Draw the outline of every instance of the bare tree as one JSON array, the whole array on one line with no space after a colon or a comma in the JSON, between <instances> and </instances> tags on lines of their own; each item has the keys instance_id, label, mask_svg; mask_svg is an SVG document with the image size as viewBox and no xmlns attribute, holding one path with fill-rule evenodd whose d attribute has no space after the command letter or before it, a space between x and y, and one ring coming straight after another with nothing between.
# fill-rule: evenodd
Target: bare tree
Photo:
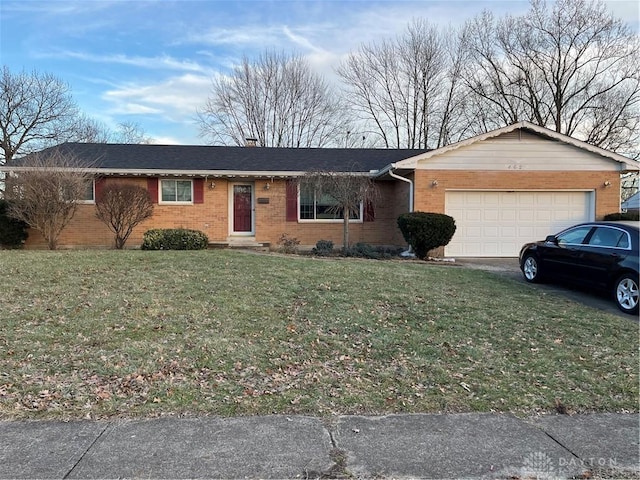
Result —
<instances>
[{"instance_id":1,"label":"bare tree","mask_svg":"<svg viewBox=\"0 0 640 480\"><path fill-rule=\"evenodd\" d=\"M532 0L530 12L520 17L508 16L498 22L487 11L466 24L465 28L472 61L468 63L464 73L467 85L483 109L481 115L490 126L500 126L520 120L526 120L620 153L627 153L637 147L639 138L640 76L637 66L640 62L638 36L622 20L614 18L600 0L558 0L550 6L542 0Z\"/></svg>"},{"instance_id":2,"label":"bare tree","mask_svg":"<svg viewBox=\"0 0 640 480\"><path fill-rule=\"evenodd\" d=\"M26 154L65 140L74 130L74 123L78 113L77 107L71 96L69 85L51 74L25 71L18 73L12 72L4 65L0 77L0 165L11 160L17 153Z\"/></svg>"},{"instance_id":3,"label":"bare tree","mask_svg":"<svg viewBox=\"0 0 640 480\"><path fill-rule=\"evenodd\" d=\"M92 175L84 164L75 158L63 154L59 149L54 147L39 153L35 153L21 159L19 163L6 178L6 189L5 196L9 201L9 216L25 222L32 228L40 231L47 242L49 249L56 249L59 236L75 214L78 200L85 198L88 190L93 188Z\"/></svg>"},{"instance_id":4,"label":"bare tree","mask_svg":"<svg viewBox=\"0 0 640 480\"><path fill-rule=\"evenodd\" d=\"M410 23L405 33L393 40L384 40L379 43L361 46L357 52L353 53L338 67L337 72L346 85L345 99L362 121L367 122L380 138L382 144L388 148L429 148L441 146L455 137L459 130L455 122L463 98L457 86L460 81L459 73L464 57L464 51L451 31L444 34L424 20L419 19Z\"/></svg>"},{"instance_id":5,"label":"bare tree","mask_svg":"<svg viewBox=\"0 0 640 480\"><path fill-rule=\"evenodd\" d=\"M79 115L75 121L73 134L70 136L69 141L86 143L109 143L113 134L107 125L85 115Z\"/></svg>"},{"instance_id":6,"label":"bare tree","mask_svg":"<svg viewBox=\"0 0 640 480\"><path fill-rule=\"evenodd\" d=\"M334 202L327 212L343 218L343 249L345 253L349 246L349 218L356 218L359 213L362 205L365 209L374 204L378 196L378 190L372 178L366 174L358 173L343 173L324 171L314 171L308 173L300 179L300 185L301 189L308 189L317 198L324 196L330 197Z\"/></svg>"},{"instance_id":7,"label":"bare tree","mask_svg":"<svg viewBox=\"0 0 640 480\"><path fill-rule=\"evenodd\" d=\"M327 84L322 77L312 72L310 66L302 57L266 52L253 62L245 57L229 76L221 76L213 81L212 93L203 110L198 112L202 135L218 143L244 145L246 138L255 138L261 146L274 147L312 147L327 146L338 133L347 131L341 107Z\"/></svg>"},{"instance_id":8,"label":"bare tree","mask_svg":"<svg viewBox=\"0 0 640 480\"><path fill-rule=\"evenodd\" d=\"M115 184L107 185L96 199L96 217L106 224L115 235L115 249L123 249L135 226L153 215L153 203L146 188L135 185L123 183Z\"/></svg>"},{"instance_id":9,"label":"bare tree","mask_svg":"<svg viewBox=\"0 0 640 480\"><path fill-rule=\"evenodd\" d=\"M147 144L153 141L152 137L147 136L143 127L136 123L130 122L121 122L114 131L104 123L98 121L85 115L79 115L76 119L74 125L73 133L69 136L68 141L87 143L110 143L133 144Z\"/></svg>"},{"instance_id":10,"label":"bare tree","mask_svg":"<svg viewBox=\"0 0 640 480\"><path fill-rule=\"evenodd\" d=\"M125 144L147 144L152 143L153 139L147 135L144 129L140 124L133 122L121 122L113 135L112 141Z\"/></svg>"}]
</instances>

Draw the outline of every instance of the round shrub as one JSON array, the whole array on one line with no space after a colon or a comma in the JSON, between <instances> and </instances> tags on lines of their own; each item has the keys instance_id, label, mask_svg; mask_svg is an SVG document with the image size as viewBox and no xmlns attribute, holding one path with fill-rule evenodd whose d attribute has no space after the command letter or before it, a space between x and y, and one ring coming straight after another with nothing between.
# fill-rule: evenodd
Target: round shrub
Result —
<instances>
[{"instance_id":1,"label":"round shrub","mask_svg":"<svg viewBox=\"0 0 640 480\"><path fill-rule=\"evenodd\" d=\"M155 229L149 230L144 234L142 248L144 250L196 250L208 248L208 237L201 231L179 228L181 229Z\"/></svg>"},{"instance_id":2,"label":"round shrub","mask_svg":"<svg viewBox=\"0 0 640 480\"><path fill-rule=\"evenodd\" d=\"M427 257L429 251L436 248L447 245L450 241L454 234L456 229L455 220L451 217L447 215L438 213L418 212L404 213L396 220L405 240L409 243L418 258L423 259Z\"/></svg>"},{"instance_id":3,"label":"round shrub","mask_svg":"<svg viewBox=\"0 0 640 480\"><path fill-rule=\"evenodd\" d=\"M6 200L0 199L0 248L10 249L21 248L28 237L28 224L20 220L17 220L7 215L9 204Z\"/></svg>"},{"instance_id":4,"label":"round shrub","mask_svg":"<svg viewBox=\"0 0 640 480\"><path fill-rule=\"evenodd\" d=\"M334 247L333 241L329 240L318 240L314 249L312 250L313 254L320 256L324 256L332 254Z\"/></svg>"}]
</instances>

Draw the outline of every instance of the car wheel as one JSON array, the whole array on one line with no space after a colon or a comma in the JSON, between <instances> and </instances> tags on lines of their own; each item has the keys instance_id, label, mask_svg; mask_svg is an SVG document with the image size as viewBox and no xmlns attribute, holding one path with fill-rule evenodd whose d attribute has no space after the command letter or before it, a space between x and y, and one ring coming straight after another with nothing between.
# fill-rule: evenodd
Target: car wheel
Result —
<instances>
[{"instance_id":1,"label":"car wheel","mask_svg":"<svg viewBox=\"0 0 640 480\"><path fill-rule=\"evenodd\" d=\"M527 282L536 283L541 282L542 278L542 274L539 261L536 255L532 254L527 254L523 260L522 269L524 277Z\"/></svg>"},{"instance_id":2,"label":"car wheel","mask_svg":"<svg viewBox=\"0 0 640 480\"><path fill-rule=\"evenodd\" d=\"M620 310L626 313L633 314L637 314L639 310L638 282L637 278L630 273L626 273L619 278L616 282L614 291L616 303Z\"/></svg>"}]
</instances>

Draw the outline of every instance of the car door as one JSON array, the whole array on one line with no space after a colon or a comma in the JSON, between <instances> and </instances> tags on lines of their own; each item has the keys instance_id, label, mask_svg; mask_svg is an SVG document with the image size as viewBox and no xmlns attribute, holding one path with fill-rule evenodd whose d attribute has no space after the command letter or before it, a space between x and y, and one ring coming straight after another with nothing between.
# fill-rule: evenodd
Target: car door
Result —
<instances>
[{"instance_id":1,"label":"car door","mask_svg":"<svg viewBox=\"0 0 640 480\"><path fill-rule=\"evenodd\" d=\"M584 242L588 239L590 233L594 227L593 225L579 225L566 230L553 237L549 237L540 249L540 255L544 265L545 271L553 276L567 278L578 278L579 274L579 254Z\"/></svg>"},{"instance_id":2,"label":"car door","mask_svg":"<svg viewBox=\"0 0 640 480\"><path fill-rule=\"evenodd\" d=\"M580 250L577 269L583 283L587 283L599 287L606 287L610 276L613 272L617 270L617 265L625 259L631 247L629 234L622 229L606 225L596 226L585 245Z\"/></svg>"}]
</instances>

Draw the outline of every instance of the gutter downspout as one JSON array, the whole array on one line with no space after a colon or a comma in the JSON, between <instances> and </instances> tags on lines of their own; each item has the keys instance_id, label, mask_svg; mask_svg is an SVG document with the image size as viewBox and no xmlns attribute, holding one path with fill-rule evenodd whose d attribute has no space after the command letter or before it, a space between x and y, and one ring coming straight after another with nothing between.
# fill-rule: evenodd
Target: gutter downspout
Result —
<instances>
[{"instance_id":1,"label":"gutter downspout","mask_svg":"<svg viewBox=\"0 0 640 480\"><path fill-rule=\"evenodd\" d=\"M405 182L409 183L409 213L413 212L414 206L414 185L413 181L405 177L400 176L394 173L393 170L395 168L395 164L391 164L388 172L391 177ZM415 257L415 254L412 252L410 244L408 249L400 254L405 257Z\"/></svg>"},{"instance_id":2,"label":"gutter downspout","mask_svg":"<svg viewBox=\"0 0 640 480\"><path fill-rule=\"evenodd\" d=\"M413 212L414 204L414 185L413 181L405 177L400 176L394 173L393 170L395 168L395 164L391 164L388 172L391 177L405 182L409 183L409 213Z\"/></svg>"}]
</instances>

